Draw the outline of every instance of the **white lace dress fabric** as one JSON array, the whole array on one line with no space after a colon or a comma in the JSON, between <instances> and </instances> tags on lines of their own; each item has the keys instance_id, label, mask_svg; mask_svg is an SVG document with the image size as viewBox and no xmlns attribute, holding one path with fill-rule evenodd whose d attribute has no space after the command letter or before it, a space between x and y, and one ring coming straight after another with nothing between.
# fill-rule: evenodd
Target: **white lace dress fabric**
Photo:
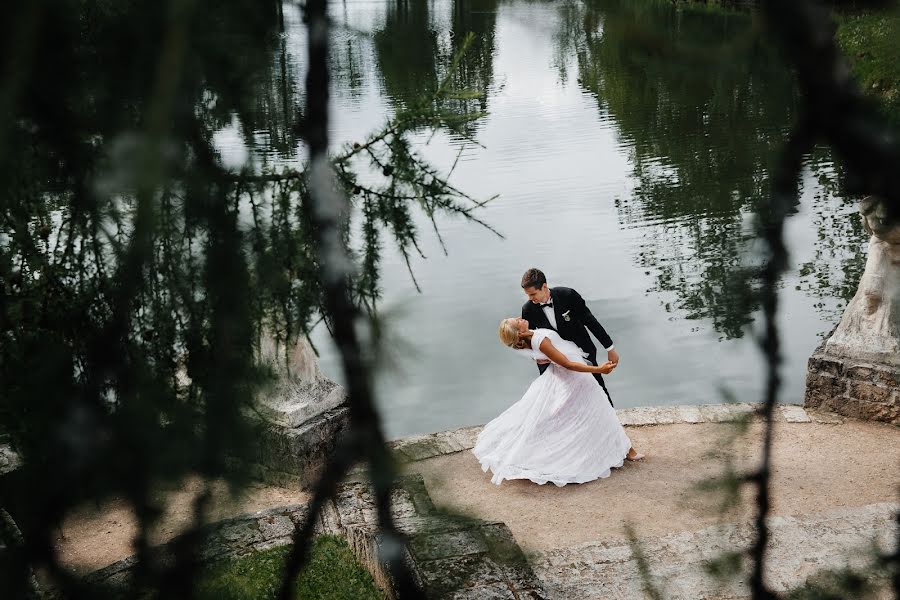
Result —
<instances>
[{"instance_id":1,"label":"white lace dress fabric","mask_svg":"<svg viewBox=\"0 0 900 600\"><path fill-rule=\"evenodd\" d=\"M504 479L528 479L539 484L551 482L558 486L574 483L582 483L610 476L610 468L621 467L631 444L604 392L591 374L572 371L553 363L530 386L521 399L485 426L472 451L485 471L492 470L492 482L499 485ZM585 362L581 350L572 342L563 339L554 330L536 329L532 341L532 350L519 351L528 357L547 358L538 348L545 338L570 359Z\"/></svg>"}]
</instances>

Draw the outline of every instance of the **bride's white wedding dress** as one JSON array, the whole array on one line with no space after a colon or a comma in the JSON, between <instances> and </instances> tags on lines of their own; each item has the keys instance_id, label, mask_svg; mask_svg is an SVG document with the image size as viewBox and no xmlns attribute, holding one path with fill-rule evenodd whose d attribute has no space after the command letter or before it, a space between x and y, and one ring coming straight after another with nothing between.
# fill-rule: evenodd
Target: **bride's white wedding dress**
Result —
<instances>
[{"instance_id":1,"label":"bride's white wedding dress","mask_svg":"<svg viewBox=\"0 0 900 600\"><path fill-rule=\"evenodd\" d=\"M478 459L484 471L492 470L492 483L499 484L505 479L528 479L539 484L550 482L560 486L570 483L582 483L609 476L611 468L622 466L631 444L604 392L590 373L571 371L553 362L530 386L521 399L484 427L472 451ZM532 350L517 351L533 358L547 358L538 348L545 337L562 353L572 360L586 362L580 349L572 342L563 339L554 330L536 329L532 339Z\"/></svg>"}]
</instances>

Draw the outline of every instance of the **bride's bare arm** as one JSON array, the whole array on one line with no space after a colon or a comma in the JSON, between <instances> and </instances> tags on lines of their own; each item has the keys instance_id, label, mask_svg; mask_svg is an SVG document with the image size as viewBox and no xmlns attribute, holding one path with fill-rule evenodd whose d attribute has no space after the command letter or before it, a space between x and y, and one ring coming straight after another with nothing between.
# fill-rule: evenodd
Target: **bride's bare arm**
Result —
<instances>
[{"instance_id":1,"label":"bride's bare arm","mask_svg":"<svg viewBox=\"0 0 900 600\"><path fill-rule=\"evenodd\" d=\"M546 338L540 342L539 350L542 352L555 363L569 370L581 372L608 374L616 367L611 362L607 362L598 366L588 365L581 362L573 361L569 359L552 344L549 339Z\"/></svg>"}]
</instances>

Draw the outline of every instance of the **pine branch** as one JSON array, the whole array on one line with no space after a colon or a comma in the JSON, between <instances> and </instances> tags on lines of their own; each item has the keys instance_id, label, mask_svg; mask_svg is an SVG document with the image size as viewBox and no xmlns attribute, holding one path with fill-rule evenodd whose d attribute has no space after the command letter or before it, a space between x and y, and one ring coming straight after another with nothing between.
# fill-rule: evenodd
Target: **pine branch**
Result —
<instances>
[{"instance_id":1,"label":"pine branch","mask_svg":"<svg viewBox=\"0 0 900 600\"><path fill-rule=\"evenodd\" d=\"M297 575L308 557L315 520L326 499L332 495L351 464L358 458L364 458L369 462L370 479L374 489L379 522L383 535L395 544L385 544L385 548L401 548L403 537L396 529L390 509L390 492L394 478L392 462L380 425L373 397L368 363L364 358L355 327L359 314L350 297L349 280L352 266L343 244L341 220L346 202L340 195L328 155L328 51L329 33L325 0L307 0L306 14L309 25L309 68L307 76L307 99L308 125L306 132L310 158L309 181L309 202L303 205L315 232L317 253L321 264L327 312L334 315L334 337L340 352L347 385L351 424L351 445L335 454L318 484L305 522L296 528L293 538L294 545L288 558L279 596L283 600L291 599ZM386 562L402 598L414 598L419 590L400 551L379 558Z\"/></svg>"}]
</instances>

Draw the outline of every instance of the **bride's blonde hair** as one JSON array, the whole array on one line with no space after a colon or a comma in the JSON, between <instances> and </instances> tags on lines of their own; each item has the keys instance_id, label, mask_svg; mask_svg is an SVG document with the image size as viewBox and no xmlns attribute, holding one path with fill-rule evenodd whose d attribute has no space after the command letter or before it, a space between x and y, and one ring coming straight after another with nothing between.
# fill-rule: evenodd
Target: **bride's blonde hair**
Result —
<instances>
[{"instance_id":1,"label":"bride's blonde hair","mask_svg":"<svg viewBox=\"0 0 900 600\"><path fill-rule=\"evenodd\" d=\"M514 318L508 318L501 321L498 333L500 339L503 344L514 349L523 349L527 348L531 345L528 340L520 337Z\"/></svg>"}]
</instances>

